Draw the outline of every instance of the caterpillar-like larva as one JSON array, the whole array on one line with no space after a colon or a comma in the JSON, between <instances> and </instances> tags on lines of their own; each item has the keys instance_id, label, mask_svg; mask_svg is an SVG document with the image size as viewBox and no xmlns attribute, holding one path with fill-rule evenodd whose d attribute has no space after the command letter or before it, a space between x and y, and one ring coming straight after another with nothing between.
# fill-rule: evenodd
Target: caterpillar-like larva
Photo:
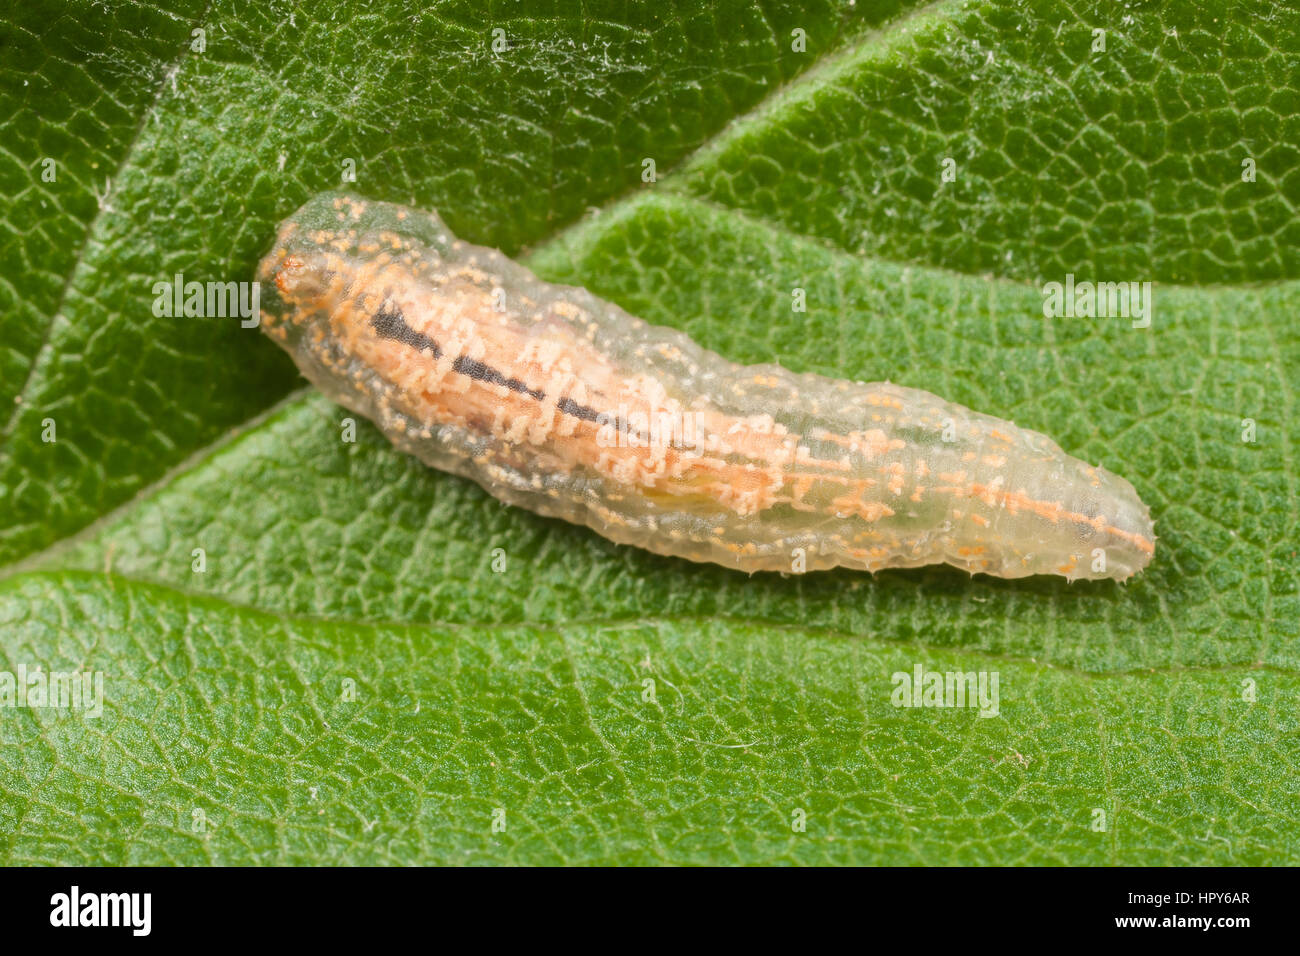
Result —
<instances>
[{"instance_id":1,"label":"caterpillar-like larva","mask_svg":"<svg viewBox=\"0 0 1300 956\"><path fill-rule=\"evenodd\" d=\"M679 331L647 324L582 289L548 284L498 251L461 242L431 213L329 193L307 203L282 224L274 248L260 263L259 276L267 285L261 328L288 351L305 376L334 401L374 421L395 445L431 466L471 478L502 501L590 527L615 542L747 571L801 571L843 566L869 570L943 563L1003 577L1048 573L1080 578L1123 580L1146 566L1154 551L1153 522L1129 481L1067 455L1047 437L911 388L835 380L769 365L739 366L699 346Z\"/></svg>"}]
</instances>

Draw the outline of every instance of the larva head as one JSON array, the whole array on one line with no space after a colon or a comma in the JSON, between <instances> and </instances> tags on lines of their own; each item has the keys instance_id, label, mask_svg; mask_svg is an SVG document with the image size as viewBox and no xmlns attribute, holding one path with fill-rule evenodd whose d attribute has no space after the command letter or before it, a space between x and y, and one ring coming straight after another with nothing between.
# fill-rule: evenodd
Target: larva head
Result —
<instances>
[{"instance_id":1,"label":"larva head","mask_svg":"<svg viewBox=\"0 0 1300 956\"><path fill-rule=\"evenodd\" d=\"M310 200L281 225L274 245L260 263L258 273L267 305L263 330L285 344L292 344L307 323L348 314L372 314L382 306L375 298L384 299L417 273L425 274L442 261L454 239L436 215L368 201L346 193L328 193Z\"/></svg>"},{"instance_id":2,"label":"larva head","mask_svg":"<svg viewBox=\"0 0 1300 956\"><path fill-rule=\"evenodd\" d=\"M270 276L284 305L291 307L318 306L330 290L328 280L331 274L323 260L323 254L301 251L286 252L280 257L269 256L265 264L269 267Z\"/></svg>"},{"instance_id":3,"label":"larva head","mask_svg":"<svg viewBox=\"0 0 1300 956\"><path fill-rule=\"evenodd\" d=\"M258 277L263 289L262 331L285 346L298 341L306 320L319 312L329 298L325 280L327 275L320 262L321 254L308 250L288 248L284 245L286 237L282 235L276 246L259 264Z\"/></svg>"}]
</instances>

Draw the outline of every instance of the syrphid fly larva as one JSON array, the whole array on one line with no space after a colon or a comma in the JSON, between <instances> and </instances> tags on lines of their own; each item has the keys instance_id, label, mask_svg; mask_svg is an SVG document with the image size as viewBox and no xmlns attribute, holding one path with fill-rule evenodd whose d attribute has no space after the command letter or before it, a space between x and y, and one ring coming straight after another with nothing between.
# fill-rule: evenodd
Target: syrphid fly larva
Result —
<instances>
[{"instance_id":1,"label":"syrphid fly larva","mask_svg":"<svg viewBox=\"0 0 1300 956\"><path fill-rule=\"evenodd\" d=\"M580 288L548 284L500 252L462 242L432 213L333 192L311 200L286 220L258 272L267 288L261 328L290 353L304 375L332 400L374 421L396 447L439 469L469 477L504 502L587 526L617 543L747 571L914 567L939 562L1007 578L1038 574L1120 581L1145 568L1154 553L1153 522L1129 481L1067 455L1047 437L912 388L835 380L769 365L739 366L701 347L678 330L650 325Z\"/></svg>"}]
</instances>

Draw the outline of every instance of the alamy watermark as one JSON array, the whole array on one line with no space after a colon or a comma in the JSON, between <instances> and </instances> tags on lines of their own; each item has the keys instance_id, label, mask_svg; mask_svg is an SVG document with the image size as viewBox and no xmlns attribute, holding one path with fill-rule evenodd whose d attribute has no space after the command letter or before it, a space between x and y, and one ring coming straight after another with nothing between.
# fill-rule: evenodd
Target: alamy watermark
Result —
<instances>
[{"instance_id":1,"label":"alamy watermark","mask_svg":"<svg viewBox=\"0 0 1300 956\"><path fill-rule=\"evenodd\" d=\"M46 708L83 710L88 718L100 718L103 712L104 673L97 671L51 671L47 673L39 668L30 670L23 664L19 664L16 672L0 671L0 708Z\"/></svg>"},{"instance_id":2,"label":"alamy watermark","mask_svg":"<svg viewBox=\"0 0 1300 956\"><path fill-rule=\"evenodd\" d=\"M176 273L171 280L160 280L153 283L152 292L154 296L153 313L155 317L197 317L222 318L239 316L243 328L254 328L260 324L260 283L256 281L230 282L185 280L183 273Z\"/></svg>"},{"instance_id":3,"label":"alamy watermark","mask_svg":"<svg viewBox=\"0 0 1300 956\"><path fill-rule=\"evenodd\" d=\"M78 885L72 885L68 893L56 893L50 897L51 910L49 921L52 927L130 927L134 936L149 936L151 931L151 892L98 893L82 892Z\"/></svg>"},{"instance_id":4,"label":"alamy watermark","mask_svg":"<svg viewBox=\"0 0 1300 956\"><path fill-rule=\"evenodd\" d=\"M1076 283L1074 274L1068 273L1064 282L1048 282L1041 288L1044 297L1043 312L1044 318L1129 318L1134 329L1145 329L1151 326L1153 308L1152 285L1151 281L1099 282L1084 281Z\"/></svg>"},{"instance_id":5,"label":"alamy watermark","mask_svg":"<svg viewBox=\"0 0 1300 956\"><path fill-rule=\"evenodd\" d=\"M642 411L630 411L626 405L620 405L616 413L599 412L595 417L598 430L596 441L599 447L663 449L670 447L683 450L700 451L706 432L703 413L692 411L646 413Z\"/></svg>"},{"instance_id":6,"label":"alamy watermark","mask_svg":"<svg viewBox=\"0 0 1300 956\"><path fill-rule=\"evenodd\" d=\"M894 688L891 694L891 704L896 707L961 708L978 708L979 717L997 717L1000 711L999 671L939 671L927 670L918 662L911 673L900 671L890 675Z\"/></svg>"}]
</instances>

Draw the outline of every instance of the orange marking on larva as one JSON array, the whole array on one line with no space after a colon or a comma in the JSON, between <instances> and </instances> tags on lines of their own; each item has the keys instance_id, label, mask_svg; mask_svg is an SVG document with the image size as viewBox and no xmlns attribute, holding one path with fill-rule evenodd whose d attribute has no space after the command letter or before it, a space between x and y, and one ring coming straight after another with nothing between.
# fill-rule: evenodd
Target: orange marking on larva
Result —
<instances>
[{"instance_id":1,"label":"orange marking on larva","mask_svg":"<svg viewBox=\"0 0 1300 956\"><path fill-rule=\"evenodd\" d=\"M583 292L547 284L499 253L460 242L433 215L342 195L311 201L285 223L258 273L271 287L262 326L329 397L373 419L396 445L436 467L468 476L508 503L587 525L619 542L747 570L789 570L792 549L804 548L809 570L839 565L863 568L908 567L943 561L1012 578L1033 572L1121 578L1142 568L1155 548L1146 511L1124 480L1071 459L1041 436L989 420L927 393L885 383L863 384L794 375L776 366L736 367L672 330L653 327ZM1075 560L1082 532L1105 535L1111 570L1094 574ZM1002 489L1003 469L1031 488L1061 496L1053 502ZM956 423L954 441L913 443L912 436ZM908 489L908 475L922 480L934 473L942 484ZM885 500L912 502L897 515ZM983 534L997 516L995 541ZM824 456L829 443L848 453Z\"/></svg>"},{"instance_id":2,"label":"orange marking on larva","mask_svg":"<svg viewBox=\"0 0 1300 956\"><path fill-rule=\"evenodd\" d=\"M881 392L869 391L865 397L865 401L870 405L887 407L902 411L904 408L902 401L896 396L885 394Z\"/></svg>"},{"instance_id":3,"label":"orange marking on larva","mask_svg":"<svg viewBox=\"0 0 1300 956\"><path fill-rule=\"evenodd\" d=\"M833 499L831 504L836 513L848 515L856 515L869 522L879 521L883 517L892 516L895 512L884 503L873 501L865 501L856 496L847 495Z\"/></svg>"},{"instance_id":4,"label":"orange marking on larva","mask_svg":"<svg viewBox=\"0 0 1300 956\"><path fill-rule=\"evenodd\" d=\"M305 270L305 264L301 259L295 256L289 255L281 248L276 256L278 263L274 273L274 281L281 294L288 294L291 282Z\"/></svg>"},{"instance_id":5,"label":"orange marking on larva","mask_svg":"<svg viewBox=\"0 0 1300 956\"><path fill-rule=\"evenodd\" d=\"M818 430L813 437L840 445L869 458L876 458L905 447L906 443L899 439L889 437L882 429L870 429L862 432L851 432L845 435L839 435L826 430Z\"/></svg>"},{"instance_id":6,"label":"orange marking on larva","mask_svg":"<svg viewBox=\"0 0 1300 956\"><path fill-rule=\"evenodd\" d=\"M1062 521L1066 521L1088 526L1099 532L1112 535L1132 544L1147 555L1154 554L1154 542L1142 535L1129 532L1114 525L1103 515L1091 517L1084 514L1065 510L1061 502L1035 500L1022 491L1008 492L981 485L972 485L967 492L970 496L990 498L997 505L1013 511L1026 510L1055 524Z\"/></svg>"},{"instance_id":7,"label":"orange marking on larva","mask_svg":"<svg viewBox=\"0 0 1300 956\"><path fill-rule=\"evenodd\" d=\"M796 453L795 463L803 466L814 467L843 471L848 471L852 469L851 463L846 460L832 459L819 459L812 456L810 449L805 446L798 446Z\"/></svg>"}]
</instances>

